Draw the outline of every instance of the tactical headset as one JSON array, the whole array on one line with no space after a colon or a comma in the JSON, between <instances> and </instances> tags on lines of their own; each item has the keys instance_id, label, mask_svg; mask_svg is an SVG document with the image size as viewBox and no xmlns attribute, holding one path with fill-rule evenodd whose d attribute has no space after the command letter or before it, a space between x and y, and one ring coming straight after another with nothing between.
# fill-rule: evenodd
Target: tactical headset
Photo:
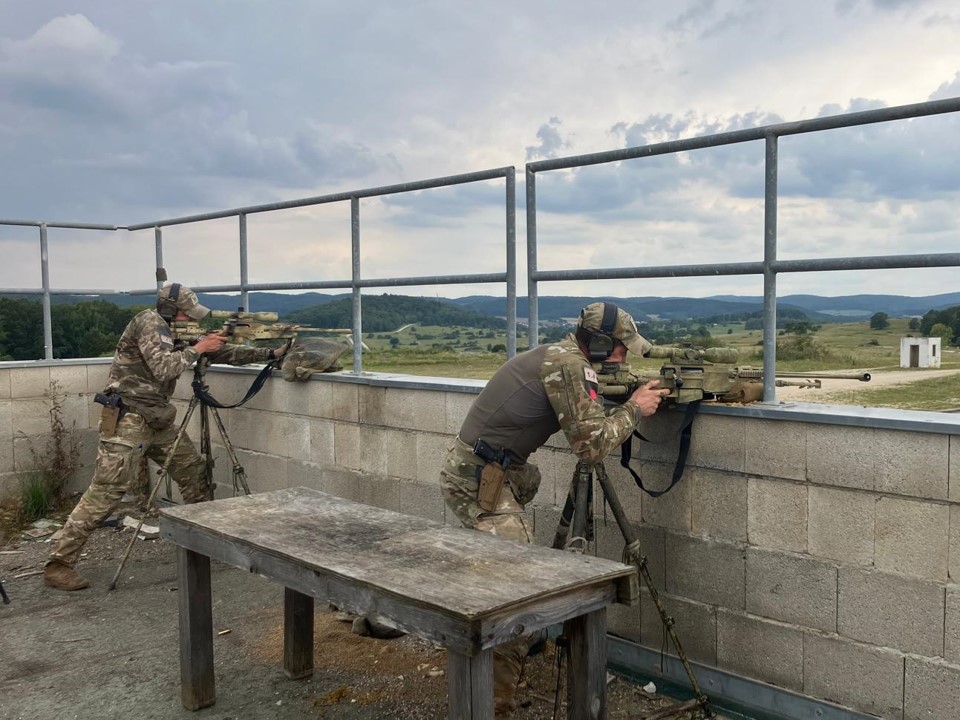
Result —
<instances>
[{"instance_id":1,"label":"tactical headset","mask_svg":"<svg viewBox=\"0 0 960 720\"><path fill-rule=\"evenodd\" d=\"M157 304L157 311L164 319L172 319L176 315L178 310L177 303L181 287L180 283L173 283L170 288L166 298L158 299Z\"/></svg>"},{"instance_id":2,"label":"tactical headset","mask_svg":"<svg viewBox=\"0 0 960 720\"><path fill-rule=\"evenodd\" d=\"M615 340L612 334L614 330L619 311L615 304L608 302L604 302L604 310L600 327L598 331L580 326L577 331L577 337L587 348L589 360L594 363L607 361L614 348Z\"/></svg>"}]
</instances>

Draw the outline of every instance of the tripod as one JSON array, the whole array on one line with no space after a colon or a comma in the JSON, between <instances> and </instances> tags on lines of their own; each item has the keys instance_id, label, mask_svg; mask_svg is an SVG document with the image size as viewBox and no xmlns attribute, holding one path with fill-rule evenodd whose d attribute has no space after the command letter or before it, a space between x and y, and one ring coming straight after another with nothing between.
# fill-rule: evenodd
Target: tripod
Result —
<instances>
[{"instance_id":1,"label":"tripod","mask_svg":"<svg viewBox=\"0 0 960 720\"><path fill-rule=\"evenodd\" d=\"M592 502L593 498L592 476L595 472L606 502L614 516L625 542L623 557L624 564L635 564L649 591L657 609L660 619L670 638L686 673L695 697L689 701L670 706L647 717L646 720L654 720L698 709L704 719L714 717L708 698L702 691L684 652L674 627L674 619L667 614L647 567L647 559L642 553L640 542L629 521L602 462L592 465L582 461L578 461L553 542L554 549L566 549L583 553L593 534Z\"/></svg>"},{"instance_id":2,"label":"tripod","mask_svg":"<svg viewBox=\"0 0 960 720\"><path fill-rule=\"evenodd\" d=\"M244 469L240 463L218 411L218 404L209 394L209 388L206 382L206 374L209 364L209 359L202 355L194 366L193 393L186 412L181 422L175 439L159 472L164 481L168 500L172 495L171 479L169 468L176 451L186 434L186 430L195 410L200 406L200 445L199 452L204 461L203 483L206 493L206 500L213 500L216 485L213 479L214 463L210 433L210 416L212 416L232 463L232 489L235 497L241 489L244 494L250 494ZM126 549L120 564L109 587L111 591L116 588L117 582L135 541L143 525L146 513L143 513ZM146 502L146 507L151 508L162 482L158 480ZM254 393L249 393L240 404L244 402Z\"/></svg>"}]
</instances>

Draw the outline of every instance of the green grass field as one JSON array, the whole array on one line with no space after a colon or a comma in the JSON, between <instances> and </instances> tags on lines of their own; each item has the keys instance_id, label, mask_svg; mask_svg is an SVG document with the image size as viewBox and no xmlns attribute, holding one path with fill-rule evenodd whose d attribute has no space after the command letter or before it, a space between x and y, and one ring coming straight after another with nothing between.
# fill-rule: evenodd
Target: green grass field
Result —
<instances>
[{"instance_id":1,"label":"green grass field","mask_svg":"<svg viewBox=\"0 0 960 720\"><path fill-rule=\"evenodd\" d=\"M398 333L364 333L364 342L369 349L364 352L363 366L366 371L441 377L488 379L506 360L506 337L504 332L461 327L411 326ZM787 350L778 350L778 370L822 372L869 371L874 374L901 370L899 363L900 338L910 334L907 319L890 319L890 327L883 330L870 330L868 322L829 324L812 334L797 358L790 358ZM832 394L828 403L943 411L960 407L960 380L959 376L926 380L889 387L870 387L842 394ZM715 343L739 349L739 366L762 367L762 330L746 331L742 324L710 327ZM657 375L663 361L631 358L632 368L650 375ZM960 348L944 348L940 369L960 369ZM794 342L794 336L778 336L778 344ZM518 337L518 344L523 351L526 337Z\"/></svg>"}]
</instances>

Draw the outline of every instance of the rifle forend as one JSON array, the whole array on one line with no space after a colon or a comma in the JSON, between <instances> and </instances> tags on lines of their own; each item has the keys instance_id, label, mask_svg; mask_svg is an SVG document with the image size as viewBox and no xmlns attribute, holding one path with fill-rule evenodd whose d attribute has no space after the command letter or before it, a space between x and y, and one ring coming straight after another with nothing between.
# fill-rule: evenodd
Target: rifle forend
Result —
<instances>
[{"instance_id":1,"label":"rifle forend","mask_svg":"<svg viewBox=\"0 0 960 720\"><path fill-rule=\"evenodd\" d=\"M659 387L671 390L665 400L680 403L687 403L699 400L746 403L763 399L763 369L735 365L740 356L737 348L698 348L690 346L654 346L646 356L668 360L661 367L658 376L647 377L633 371L624 363L598 363L593 365L598 377L599 393L606 399L616 402L624 402L641 385L651 380L659 380ZM865 372L841 373L779 373L775 381L777 387L793 386L803 388L821 388L821 378L871 380L870 374Z\"/></svg>"}]
</instances>

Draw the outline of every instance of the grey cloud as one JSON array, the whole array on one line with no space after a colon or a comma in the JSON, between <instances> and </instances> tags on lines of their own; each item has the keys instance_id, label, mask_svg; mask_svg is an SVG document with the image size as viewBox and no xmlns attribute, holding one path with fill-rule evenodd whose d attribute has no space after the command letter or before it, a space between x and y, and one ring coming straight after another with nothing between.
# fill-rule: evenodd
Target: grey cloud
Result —
<instances>
[{"instance_id":1,"label":"grey cloud","mask_svg":"<svg viewBox=\"0 0 960 720\"><path fill-rule=\"evenodd\" d=\"M548 123L541 125L537 132L537 137L540 141L538 146L527 146L526 151L526 158L528 162L535 160L553 158L557 157L562 149L569 147L570 143L563 138L559 130L561 123L560 119L556 117L551 117Z\"/></svg>"}]
</instances>

